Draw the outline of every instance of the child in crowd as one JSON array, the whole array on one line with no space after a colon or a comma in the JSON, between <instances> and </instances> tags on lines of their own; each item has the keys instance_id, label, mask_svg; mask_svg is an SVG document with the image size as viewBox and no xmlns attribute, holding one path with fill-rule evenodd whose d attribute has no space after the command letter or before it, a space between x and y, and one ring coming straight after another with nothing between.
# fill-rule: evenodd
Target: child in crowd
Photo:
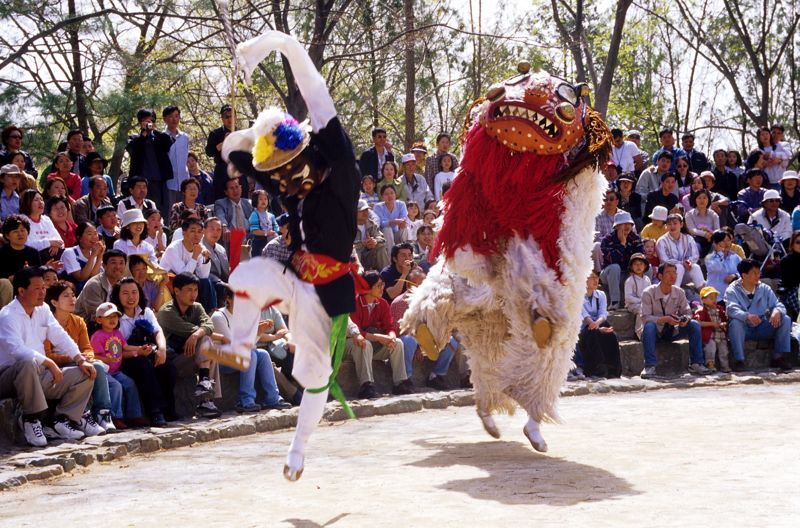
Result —
<instances>
[{"instance_id":1,"label":"child in crowd","mask_svg":"<svg viewBox=\"0 0 800 528\"><path fill-rule=\"evenodd\" d=\"M660 261L656 249L656 240L649 238L643 238L643 245L644 255L649 265L649 270L648 274L651 281L657 278L655 272L660 264Z\"/></svg>"},{"instance_id":2,"label":"child in crowd","mask_svg":"<svg viewBox=\"0 0 800 528\"><path fill-rule=\"evenodd\" d=\"M376 203L380 202L380 198L377 192L374 179L371 175L367 175L362 178L362 185L361 187L362 191L360 195L360 199L366 200L371 209Z\"/></svg>"},{"instance_id":3,"label":"child in crowd","mask_svg":"<svg viewBox=\"0 0 800 528\"><path fill-rule=\"evenodd\" d=\"M439 163L439 171L434 178L434 194L436 201L441 200L442 192L442 188L445 183L452 182L455 177L455 173L453 170L453 159L449 154L441 156Z\"/></svg>"},{"instance_id":4,"label":"child in crowd","mask_svg":"<svg viewBox=\"0 0 800 528\"><path fill-rule=\"evenodd\" d=\"M114 244L119 238L120 233L119 224L119 220L114 207L110 206L102 206L97 210L96 215L97 221L99 225L97 229L99 235L102 239L107 248L112 248Z\"/></svg>"},{"instance_id":5,"label":"child in crowd","mask_svg":"<svg viewBox=\"0 0 800 528\"><path fill-rule=\"evenodd\" d=\"M91 336L91 344L96 357L108 366L108 374L122 386L125 403L125 419L130 420L131 425L143 425L148 422L143 419L138 390L134 380L119 370L124 357L135 357L141 353L147 353L149 345L138 346L128 345L118 327L121 314L115 305L110 302L104 302L97 307L95 314L95 319L100 328ZM124 429L129 425L116 415L113 419L117 429Z\"/></svg>"},{"instance_id":6,"label":"child in crowd","mask_svg":"<svg viewBox=\"0 0 800 528\"><path fill-rule=\"evenodd\" d=\"M251 251L253 255L260 255L266 245L269 241L277 236L278 232L278 227L275 216L268 211L269 201L269 196L266 191L260 189L253 192L252 197L252 201L254 208L249 219L249 230L253 240Z\"/></svg>"},{"instance_id":7,"label":"child in crowd","mask_svg":"<svg viewBox=\"0 0 800 528\"><path fill-rule=\"evenodd\" d=\"M410 201L406 203L407 209L407 216L411 223L406 223L406 227L402 236L402 240L408 242L412 242L416 240L416 234L417 230L423 223L421 218L419 205L416 202Z\"/></svg>"},{"instance_id":8,"label":"child in crowd","mask_svg":"<svg viewBox=\"0 0 800 528\"><path fill-rule=\"evenodd\" d=\"M636 315L635 327L637 335L640 335L643 325L641 318L641 298L643 290L651 285L651 281L647 273L649 271L650 265L644 254L640 253L636 253L630 256L629 265L630 274L625 282L624 288L625 298L625 308L629 311Z\"/></svg>"},{"instance_id":9,"label":"child in crowd","mask_svg":"<svg viewBox=\"0 0 800 528\"><path fill-rule=\"evenodd\" d=\"M746 257L742 246L736 243L736 239L734 231L731 226L725 226L720 228L727 233L729 239L731 251L740 257L743 261Z\"/></svg>"},{"instance_id":10,"label":"child in crowd","mask_svg":"<svg viewBox=\"0 0 800 528\"><path fill-rule=\"evenodd\" d=\"M666 221L668 214L667 209L663 206L656 206L651 213L650 218L651 221L642 229L641 236L643 239L648 238L656 240L662 236L667 232Z\"/></svg>"},{"instance_id":11,"label":"child in crowd","mask_svg":"<svg viewBox=\"0 0 800 528\"><path fill-rule=\"evenodd\" d=\"M727 373L731 372L728 359L727 328L727 319L725 310L717 304L718 291L712 287L708 286L701 289L700 295L703 305L695 312L694 317L700 324L705 355L706 367L710 369L715 369L715 356L718 352L720 369Z\"/></svg>"},{"instance_id":12,"label":"child in crowd","mask_svg":"<svg viewBox=\"0 0 800 528\"><path fill-rule=\"evenodd\" d=\"M438 216L436 211L428 209L424 212L422 216L423 224L424 225L432 227L434 226L434 222Z\"/></svg>"},{"instance_id":13,"label":"child in crowd","mask_svg":"<svg viewBox=\"0 0 800 528\"><path fill-rule=\"evenodd\" d=\"M148 209L143 213L147 223L147 231L145 241L152 245L155 248L156 256L160 258L163 254L167 245L167 237L163 230L163 225L161 213L156 209Z\"/></svg>"}]
</instances>

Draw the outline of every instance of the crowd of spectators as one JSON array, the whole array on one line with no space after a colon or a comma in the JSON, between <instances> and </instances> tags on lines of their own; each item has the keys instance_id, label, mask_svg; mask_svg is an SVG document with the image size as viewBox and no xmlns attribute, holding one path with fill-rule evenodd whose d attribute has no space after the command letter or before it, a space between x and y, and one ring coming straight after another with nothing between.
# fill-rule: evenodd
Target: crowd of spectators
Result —
<instances>
[{"instance_id":1,"label":"crowd of spectators","mask_svg":"<svg viewBox=\"0 0 800 528\"><path fill-rule=\"evenodd\" d=\"M108 164L81 131L70 131L48 168L40 173L23 147L23 130L11 125L2 131L0 214L0 397L16 397L20 405L19 425L30 445L44 446L49 438L79 438L130 427L159 426L184 418L176 412L175 387L179 373L194 371L195 416L213 419L221 414L214 402L226 391L236 391L238 413L299 405L303 389L293 380L293 324L274 308L263 311L249 370L240 374L238 387L221 386L221 374L227 371L202 353L210 345L230 340L230 321L235 315L235 298L227 285L232 263L257 255L289 262L291 237L281 200L247 177L231 179L219 152L234 123L230 106L220 109L221 124L205 140L205 153L214 163L213 171L203 171L203 159L192 151L193 140L181 127L181 109L170 105L161 112L165 127L156 126L156 113L145 108L137 113L139 131L128 140L129 171L116 187L106 171ZM793 233L781 271L783 304L759 278L759 270L734 243L733 205L741 203L753 220L782 240L786 215L793 213L796 230L800 222L796 173L785 170L789 151L782 138L765 141L759 131L760 150L747 156L747 167L738 167L739 153L715 151L713 168L705 155L693 149L694 137L684 134L682 149L676 148L671 130L660 133L662 147L651 157L641 150L640 133L613 130L615 147L609 164L602 169L611 186L596 221L595 270L588 280L577 363L593 376L620 376L619 342L607 320L610 310L633 310L646 355L645 377L653 374L656 341L687 335L691 341L693 373L707 373L719 353L719 367L728 369L725 333L731 342L734 371L743 367L743 340L775 337L776 366L787 368L789 316L796 317L800 235ZM353 251L370 291L359 296L349 322L346 352L355 364L360 398L377 397L373 361L389 363L394 395L413 392L413 371L427 361L425 384L438 391L451 388L446 375L462 349L456 332L433 362L423 356L414 338L397 328L412 289L426 278L442 198L453 181L459 162L447 133L437 135L433 152L419 141L407 153L395 154L383 128L372 130L373 145L358 156L362 181ZM241 248L231 242L234 228L248 233ZM469 372L462 370L461 386L469 386ZM720 298L726 309L706 302ZM702 309L694 315L690 300Z\"/></svg>"}]
</instances>

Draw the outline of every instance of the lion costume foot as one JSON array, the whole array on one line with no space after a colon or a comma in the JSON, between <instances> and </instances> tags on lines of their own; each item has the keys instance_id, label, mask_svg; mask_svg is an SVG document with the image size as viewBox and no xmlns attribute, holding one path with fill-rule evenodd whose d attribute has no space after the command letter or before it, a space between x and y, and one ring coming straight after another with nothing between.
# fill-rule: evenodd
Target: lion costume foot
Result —
<instances>
[{"instance_id":1,"label":"lion costume foot","mask_svg":"<svg viewBox=\"0 0 800 528\"><path fill-rule=\"evenodd\" d=\"M432 361L437 361L440 352L440 348L437 343L431 331L425 323L421 323L416 328L415 333L415 337L424 355Z\"/></svg>"},{"instance_id":2,"label":"lion costume foot","mask_svg":"<svg viewBox=\"0 0 800 528\"><path fill-rule=\"evenodd\" d=\"M523 432L535 450L543 453L547 452L548 448L547 444L540 432L540 426L538 422L531 418L529 418L528 422L523 428Z\"/></svg>"},{"instance_id":3,"label":"lion costume foot","mask_svg":"<svg viewBox=\"0 0 800 528\"><path fill-rule=\"evenodd\" d=\"M283 469L283 474L286 479L290 481L295 481L299 480L303 473L304 469L304 458L303 454L290 451Z\"/></svg>"},{"instance_id":4,"label":"lion costume foot","mask_svg":"<svg viewBox=\"0 0 800 528\"><path fill-rule=\"evenodd\" d=\"M489 435L498 440L501 436L500 432L491 414L482 410L478 409L477 413L481 421L484 428Z\"/></svg>"},{"instance_id":5,"label":"lion costume foot","mask_svg":"<svg viewBox=\"0 0 800 528\"><path fill-rule=\"evenodd\" d=\"M534 316L534 320L532 324L532 330L533 336L539 348L545 347L549 341L552 333L552 326L549 320L542 317Z\"/></svg>"}]
</instances>

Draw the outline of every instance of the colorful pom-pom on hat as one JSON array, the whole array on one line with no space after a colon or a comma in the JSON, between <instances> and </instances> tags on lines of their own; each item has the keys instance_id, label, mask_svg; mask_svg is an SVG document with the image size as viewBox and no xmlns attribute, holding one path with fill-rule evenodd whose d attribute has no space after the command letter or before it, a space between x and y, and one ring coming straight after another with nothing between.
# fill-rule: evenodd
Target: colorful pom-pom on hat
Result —
<instances>
[{"instance_id":1,"label":"colorful pom-pom on hat","mask_svg":"<svg viewBox=\"0 0 800 528\"><path fill-rule=\"evenodd\" d=\"M289 114L275 107L271 107L261 112L252 128L255 137L255 141L252 149L253 165L258 171L268 171L276 169L292 160L310 143L309 126L307 122L300 123Z\"/></svg>"}]
</instances>

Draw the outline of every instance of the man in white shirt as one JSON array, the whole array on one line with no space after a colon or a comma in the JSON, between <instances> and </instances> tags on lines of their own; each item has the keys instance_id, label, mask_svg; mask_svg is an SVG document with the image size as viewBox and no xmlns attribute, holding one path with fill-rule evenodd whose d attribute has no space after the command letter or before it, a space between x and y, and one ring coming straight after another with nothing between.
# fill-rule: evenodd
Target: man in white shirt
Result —
<instances>
[{"instance_id":1,"label":"man in white shirt","mask_svg":"<svg viewBox=\"0 0 800 528\"><path fill-rule=\"evenodd\" d=\"M149 209L158 209L154 201L146 198L148 191L148 184L147 180L139 176L133 176L128 181L130 196L121 200L117 207L117 215L122 218L126 210L135 208L143 211Z\"/></svg>"},{"instance_id":2,"label":"man in white shirt","mask_svg":"<svg viewBox=\"0 0 800 528\"><path fill-rule=\"evenodd\" d=\"M160 266L168 271L177 274L184 273L191 273L199 279L198 292L198 300L203 306L207 313L212 313L217 307L217 297L214 285L209 278L211 267L211 253L202 243L204 229L201 221L196 218L188 218L182 225L183 236L181 240L173 241L166 249L159 262Z\"/></svg>"},{"instance_id":3,"label":"man in white shirt","mask_svg":"<svg viewBox=\"0 0 800 528\"><path fill-rule=\"evenodd\" d=\"M188 176L187 162L188 158L190 139L189 135L179 129L181 114L180 109L176 106L169 105L163 109L162 116L166 125L163 132L172 137L173 141L168 154L172 166L173 174L173 178L167 181L168 197L168 202L170 206L179 201L181 184Z\"/></svg>"},{"instance_id":4,"label":"man in white shirt","mask_svg":"<svg viewBox=\"0 0 800 528\"><path fill-rule=\"evenodd\" d=\"M787 245L792 233L792 221L790 215L786 212L780 209L781 197L778 191L770 189L765 192L761 203L762 207L756 211L752 213L748 224L758 223L763 228L772 232L773 236L777 236L781 241Z\"/></svg>"},{"instance_id":5,"label":"man in white shirt","mask_svg":"<svg viewBox=\"0 0 800 528\"><path fill-rule=\"evenodd\" d=\"M637 165L641 165L642 161L642 155L636 144L631 141L625 141L621 129L615 128L611 130L613 141L613 145L611 159L616 166L620 168L622 173L634 173Z\"/></svg>"},{"instance_id":6,"label":"man in white shirt","mask_svg":"<svg viewBox=\"0 0 800 528\"><path fill-rule=\"evenodd\" d=\"M58 400L54 421L50 426L58 438L74 440L100 433L100 428L83 418L87 403L91 395L96 373L92 364L85 359L74 342L44 304L46 289L40 268L26 267L15 274L13 282L16 299L0 311L0 398L16 397L23 411L19 424L29 445L40 447L47 444L40 418L48 407L47 400ZM59 368L54 361L46 357L43 344L47 338L57 351L72 358L77 366Z\"/></svg>"}]
</instances>

